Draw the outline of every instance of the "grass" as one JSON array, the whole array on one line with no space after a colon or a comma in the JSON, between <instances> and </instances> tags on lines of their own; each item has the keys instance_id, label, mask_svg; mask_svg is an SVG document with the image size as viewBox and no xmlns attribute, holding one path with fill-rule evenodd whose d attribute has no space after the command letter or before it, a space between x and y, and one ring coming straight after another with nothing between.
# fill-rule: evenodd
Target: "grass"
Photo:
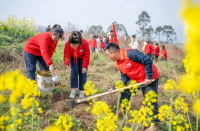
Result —
<instances>
[{"instance_id":1,"label":"grass","mask_svg":"<svg viewBox=\"0 0 200 131\"><path fill-rule=\"evenodd\" d=\"M64 47L64 43L59 41L57 46L56 51L53 56L52 60L54 63L54 65L59 65L64 62L63 61L64 54L63 53Z\"/></svg>"},{"instance_id":2,"label":"grass","mask_svg":"<svg viewBox=\"0 0 200 131\"><path fill-rule=\"evenodd\" d=\"M52 108L53 104L60 101L61 99L58 101L52 102L52 99L54 99L54 94L61 94L61 93L65 96L69 95L70 85L69 81L70 75L70 69L66 70L63 65L63 55L64 43L59 41L56 51L57 52L53 55L53 59L55 67L55 71L56 75L61 79L62 85L56 88L52 93L48 92L44 92L40 97L40 103L44 110L45 110L44 114L39 116L35 118L34 125L35 129L40 130L46 125L41 122L47 120L50 124L56 121L58 116L62 114L66 114L70 113L73 114L77 112L77 111L82 112L86 111L83 109L77 109L77 108L70 110L65 110L64 107L62 111L58 111ZM113 61L109 60L104 53L95 53L91 55L91 60L90 65L88 69L88 80L92 81L95 85L95 87L98 91L98 93L102 93L107 91L113 86L114 82L120 79L120 74ZM158 67L160 76L159 79L159 105L169 104L170 92L164 91L163 87L167 80L168 79L172 79L176 80L175 76L184 73L183 64L180 58L176 58L174 63L173 60L165 61L160 61L154 64ZM72 128L73 131L78 131L82 129L86 131L90 131L94 130L94 124L90 125L86 128L85 124L88 124L83 122L87 118L82 118L79 116L73 116L74 120L73 119L74 125ZM109 95L104 97L100 98L100 100L105 101L110 105L116 105L116 95ZM137 95L133 97L134 102L132 104L134 108L138 108L143 98L142 93L137 93ZM175 98L181 95L186 99L189 104L191 104L193 100L190 96L186 96L182 93L177 90L174 94ZM15 61L11 61L16 63L15 65L9 68L9 70L14 70L18 68L18 66L25 66L20 64L20 63ZM7 109L6 105L0 105L0 115ZM160 124L161 128L164 131L167 131L164 124ZM22 47L24 43L21 43L17 49L23 49ZM25 74L26 72L24 68L20 70ZM25 129L30 129L30 127L26 126ZM28 124L31 119L26 121ZM6 63L0 63L5 66ZM169 53L169 58L172 57ZM196 118L194 118L193 123L194 123ZM91 123L95 123L92 120ZM0 48L3 49L2 45ZM5 69L7 72L7 67ZM62 105L57 105L60 106Z\"/></svg>"}]
</instances>

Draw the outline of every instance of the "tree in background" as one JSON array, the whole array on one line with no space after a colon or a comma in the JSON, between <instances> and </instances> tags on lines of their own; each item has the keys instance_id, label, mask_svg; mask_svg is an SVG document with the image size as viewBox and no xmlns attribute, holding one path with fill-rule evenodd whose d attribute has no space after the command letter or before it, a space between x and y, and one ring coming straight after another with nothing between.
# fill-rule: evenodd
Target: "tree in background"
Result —
<instances>
[{"instance_id":1,"label":"tree in background","mask_svg":"<svg viewBox=\"0 0 200 131\"><path fill-rule=\"evenodd\" d=\"M89 29L89 31L94 33L96 35L102 36L104 34L103 27L99 25L98 26L92 25Z\"/></svg>"},{"instance_id":2,"label":"tree in background","mask_svg":"<svg viewBox=\"0 0 200 131\"><path fill-rule=\"evenodd\" d=\"M72 22L67 22L67 27L64 27L64 32L67 34L69 34L73 31L78 31L79 30L78 26L75 26L77 25L70 23Z\"/></svg>"},{"instance_id":3,"label":"tree in background","mask_svg":"<svg viewBox=\"0 0 200 131\"><path fill-rule=\"evenodd\" d=\"M140 19L135 23L139 25L139 32L141 33L142 39L144 39L147 33L146 31L150 31L152 29L148 29L149 27L148 26L150 22L151 22L150 17L146 11L142 11L142 12L139 16L138 18Z\"/></svg>"},{"instance_id":4,"label":"tree in background","mask_svg":"<svg viewBox=\"0 0 200 131\"><path fill-rule=\"evenodd\" d=\"M166 37L166 42L168 43L169 42L173 42L173 39L170 38L175 35L176 35L176 34L172 26L170 25L166 25L164 26L163 27L163 37Z\"/></svg>"},{"instance_id":5,"label":"tree in background","mask_svg":"<svg viewBox=\"0 0 200 131\"><path fill-rule=\"evenodd\" d=\"M160 26L159 26L155 29L155 33L158 37L159 41L160 44L161 40L161 37L163 33L163 28Z\"/></svg>"},{"instance_id":6,"label":"tree in background","mask_svg":"<svg viewBox=\"0 0 200 131\"><path fill-rule=\"evenodd\" d=\"M118 36L121 37L128 37L128 34L126 29L124 25L122 24L120 24L116 22L114 22L115 24L116 29L117 33ZM107 30L108 33L112 28L112 25L110 25Z\"/></svg>"},{"instance_id":7,"label":"tree in background","mask_svg":"<svg viewBox=\"0 0 200 131\"><path fill-rule=\"evenodd\" d=\"M148 40L152 40L156 38L154 36L153 38L154 30L152 27L153 26L149 26L149 27L145 29L146 35L145 35Z\"/></svg>"}]
</instances>

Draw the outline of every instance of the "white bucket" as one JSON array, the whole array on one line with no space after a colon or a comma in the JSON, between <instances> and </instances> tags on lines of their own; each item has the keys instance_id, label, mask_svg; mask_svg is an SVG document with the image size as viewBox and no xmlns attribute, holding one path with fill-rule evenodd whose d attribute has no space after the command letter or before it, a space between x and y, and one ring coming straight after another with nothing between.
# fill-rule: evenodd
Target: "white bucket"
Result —
<instances>
[{"instance_id":1,"label":"white bucket","mask_svg":"<svg viewBox=\"0 0 200 131\"><path fill-rule=\"evenodd\" d=\"M49 71L38 71L37 74L37 82L39 89L39 90L44 91L52 91L54 88L54 83L52 79L53 76L52 75Z\"/></svg>"}]
</instances>

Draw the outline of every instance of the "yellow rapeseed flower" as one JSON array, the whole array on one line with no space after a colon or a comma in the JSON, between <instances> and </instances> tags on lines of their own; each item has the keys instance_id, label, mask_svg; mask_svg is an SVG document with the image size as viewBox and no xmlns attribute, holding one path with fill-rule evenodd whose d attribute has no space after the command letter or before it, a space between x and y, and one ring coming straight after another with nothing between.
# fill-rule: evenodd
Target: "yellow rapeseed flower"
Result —
<instances>
[{"instance_id":1,"label":"yellow rapeseed flower","mask_svg":"<svg viewBox=\"0 0 200 131\"><path fill-rule=\"evenodd\" d=\"M200 116L200 99L197 99L195 103L194 101L193 107L194 111Z\"/></svg>"},{"instance_id":2,"label":"yellow rapeseed flower","mask_svg":"<svg viewBox=\"0 0 200 131\"><path fill-rule=\"evenodd\" d=\"M119 80L115 82L115 88L118 89L125 87L125 85L122 80ZM120 90L120 92L124 92L124 90Z\"/></svg>"},{"instance_id":3,"label":"yellow rapeseed flower","mask_svg":"<svg viewBox=\"0 0 200 131\"><path fill-rule=\"evenodd\" d=\"M87 81L84 85L84 90L85 88L84 92L86 96L93 95L98 91L95 89L94 90L95 85L90 81Z\"/></svg>"},{"instance_id":4,"label":"yellow rapeseed flower","mask_svg":"<svg viewBox=\"0 0 200 131\"><path fill-rule=\"evenodd\" d=\"M21 104L23 109L27 109L31 107L32 107L33 103L33 100L35 99L31 98L25 98L21 100Z\"/></svg>"},{"instance_id":5,"label":"yellow rapeseed flower","mask_svg":"<svg viewBox=\"0 0 200 131\"><path fill-rule=\"evenodd\" d=\"M44 131L63 131L61 127L55 126L50 126L46 128L45 127Z\"/></svg>"},{"instance_id":6,"label":"yellow rapeseed flower","mask_svg":"<svg viewBox=\"0 0 200 131\"><path fill-rule=\"evenodd\" d=\"M18 125L22 124L22 119L17 119L19 120L15 120L16 125Z\"/></svg>"},{"instance_id":7,"label":"yellow rapeseed flower","mask_svg":"<svg viewBox=\"0 0 200 131\"><path fill-rule=\"evenodd\" d=\"M5 96L1 94L0 95L0 103L4 103L5 101Z\"/></svg>"}]
</instances>

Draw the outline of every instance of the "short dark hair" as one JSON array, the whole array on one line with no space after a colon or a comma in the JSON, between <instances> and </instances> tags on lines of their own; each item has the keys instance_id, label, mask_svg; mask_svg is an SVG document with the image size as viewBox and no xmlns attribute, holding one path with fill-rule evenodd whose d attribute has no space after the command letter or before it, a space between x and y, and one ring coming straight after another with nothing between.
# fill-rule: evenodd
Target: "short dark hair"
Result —
<instances>
[{"instance_id":1,"label":"short dark hair","mask_svg":"<svg viewBox=\"0 0 200 131\"><path fill-rule=\"evenodd\" d=\"M131 36L135 38L137 36L133 35Z\"/></svg>"},{"instance_id":2,"label":"short dark hair","mask_svg":"<svg viewBox=\"0 0 200 131\"><path fill-rule=\"evenodd\" d=\"M78 31L72 31L69 37L68 43L71 44L80 44L81 46L82 42L82 37L80 32Z\"/></svg>"},{"instance_id":3,"label":"short dark hair","mask_svg":"<svg viewBox=\"0 0 200 131\"><path fill-rule=\"evenodd\" d=\"M112 30L110 30L110 32L115 32Z\"/></svg>"},{"instance_id":4,"label":"short dark hair","mask_svg":"<svg viewBox=\"0 0 200 131\"><path fill-rule=\"evenodd\" d=\"M162 45L162 49L165 49L165 47L166 46Z\"/></svg>"},{"instance_id":5,"label":"short dark hair","mask_svg":"<svg viewBox=\"0 0 200 131\"><path fill-rule=\"evenodd\" d=\"M119 49L119 45L117 45L117 44L113 42L114 43L108 43L104 49L105 51L108 50L110 52L115 52L119 51L120 47Z\"/></svg>"},{"instance_id":6,"label":"short dark hair","mask_svg":"<svg viewBox=\"0 0 200 131\"><path fill-rule=\"evenodd\" d=\"M156 46L158 46L158 43L156 43Z\"/></svg>"},{"instance_id":7,"label":"short dark hair","mask_svg":"<svg viewBox=\"0 0 200 131\"><path fill-rule=\"evenodd\" d=\"M81 30L79 31L83 33L83 30Z\"/></svg>"},{"instance_id":8,"label":"short dark hair","mask_svg":"<svg viewBox=\"0 0 200 131\"><path fill-rule=\"evenodd\" d=\"M56 24L52 27L51 31L52 33L52 35L59 36L57 37L62 38L64 33L64 32L60 25Z\"/></svg>"},{"instance_id":9,"label":"short dark hair","mask_svg":"<svg viewBox=\"0 0 200 131\"><path fill-rule=\"evenodd\" d=\"M147 41L147 43L151 43L151 41Z\"/></svg>"}]
</instances>

